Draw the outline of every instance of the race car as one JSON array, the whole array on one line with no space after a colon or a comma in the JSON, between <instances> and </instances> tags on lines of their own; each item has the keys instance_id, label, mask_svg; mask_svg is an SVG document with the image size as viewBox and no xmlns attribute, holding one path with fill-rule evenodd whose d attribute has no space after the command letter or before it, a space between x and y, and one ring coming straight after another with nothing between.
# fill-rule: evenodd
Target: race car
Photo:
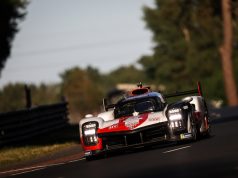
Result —
<instances>
[{"instance_id":1,"label":"race car","mask_svg":"<svg viewBox=\"0 0 238 178\"><path fill-rule=\"evenodd\" d=\"M96 156L101 155L110 151L120 149L125 149L144 146L152 144L158 144L163 141L197 140L198 136L210 136L210 127L209 116L206 102L202 94L201 84L198 81L196 89L164 95L159 92L153 91L148 87L143 86L141 83L134 89L126 93L116 104L107 105L105 98L103 103L105 111L95 116L90 114L81 119L79 123L80 138L86 159L90 160ZM170 97L174 97L186 95L192 95L185 97L176 102L168 103L165 101Z\"/></svg>"}]
</instances>

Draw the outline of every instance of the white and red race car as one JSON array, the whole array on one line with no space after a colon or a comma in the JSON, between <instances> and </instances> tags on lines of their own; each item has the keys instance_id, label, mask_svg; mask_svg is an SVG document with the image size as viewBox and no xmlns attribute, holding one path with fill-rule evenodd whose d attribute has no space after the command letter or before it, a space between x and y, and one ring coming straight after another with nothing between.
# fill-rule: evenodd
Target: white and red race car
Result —
<instances>
[{"instance_id":1,"label":"white and red race car","mask_svg":"<svg viewBox=\"0 0 238 178\"><path fill-rule=\"evenodd\" d=\"M88 115L83 119L80 120L79 125L81 143L87 160L88 160L96 156L112 150L143 146L150 144L157 144L162 141L196 140L199 135L210 135L210 127L208 111L205 100L202 95L200 83L198 81L197 89L193 90L164 95L158 92L151 91L149 87L144 87L140 84L133 90L128 92L126 96L115 104L108 106L104 103L105 112L100 113L96 116ZM170 104L166 102L166 98L184 95L189 95L191 94L197 94L195 95L186 97L176 102Z\"/></svg>"}]
</instances>

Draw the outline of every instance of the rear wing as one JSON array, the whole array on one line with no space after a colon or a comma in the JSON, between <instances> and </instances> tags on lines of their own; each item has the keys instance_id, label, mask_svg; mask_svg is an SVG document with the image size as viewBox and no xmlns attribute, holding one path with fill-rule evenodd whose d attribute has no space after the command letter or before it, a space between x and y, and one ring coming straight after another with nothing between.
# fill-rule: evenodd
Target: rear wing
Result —
<instances>
[{"instance_id":1,"label":"rear wing","mask_svg":"<svg viewBox=\"0 0 238 178\"><path fill-rule=\"evenodd\" d=\"M198 80L197 84L197 88L196 89L179 92L177 91L174 93L168 94L164 94L164 97L167 98L175 97L180 96L192 94L198 94L199 96L203 96L201 84Z\"/></svg>"},{"instance_id":2,"label":"rear wing","mask_svg":"<svg viewBox=\"0 0 238 178\"><path fill-rule=\"evenodd\" d=\"M166 98L168 98L180 96L194 94L198 94L199 96L203 96L202 87L201 88L201 84L198 80L197 84L197 88L196 89L179 92L177 90L175 93L165 94L162 95ZM103 107L104 111L107 111L115 108L116 105L114 104L110 104L106 98L104 98L103 101Z\"/></svg>"}]
</instances>

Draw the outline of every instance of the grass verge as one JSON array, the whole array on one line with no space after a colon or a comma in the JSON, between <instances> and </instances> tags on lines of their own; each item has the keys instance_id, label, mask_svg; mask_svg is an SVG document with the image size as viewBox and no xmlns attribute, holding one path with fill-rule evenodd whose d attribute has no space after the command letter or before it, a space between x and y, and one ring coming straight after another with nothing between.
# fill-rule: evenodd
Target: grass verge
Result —
<instances>
[{"instance_id":1,"label":"grass verge","mask_svg":"<svg viewBox=\"0 0 238 178\"><path fill-rule=\"evenodd\" d=\"M19 164L39 158L45 156L50 156L50 155L60 151L74 146L79 144L79 140L78 127L77 125L73 126L69 125L65 127L53 132L36 137L33 138L29 140L27 140L0 148L0 169L3 169L18 165Z\"/></svg>"},{"instance_id":2,"label":"grass verge","mask_svg":"<svg viewBox=\"0 0 238 178\"><path fill-rule=\"evenodd\" d=\"M66 143L62 143L58 144L34 146L34 145L18 147L10 147L2 148L0 151L0 162L1 168L5 168L11 166L13 166L19 164L24 161L27 161L39 158L39 157L51 154L52 153L60 151L64 149L78 144L74 142L68 142Z\"/></svg>"}]
</instances>

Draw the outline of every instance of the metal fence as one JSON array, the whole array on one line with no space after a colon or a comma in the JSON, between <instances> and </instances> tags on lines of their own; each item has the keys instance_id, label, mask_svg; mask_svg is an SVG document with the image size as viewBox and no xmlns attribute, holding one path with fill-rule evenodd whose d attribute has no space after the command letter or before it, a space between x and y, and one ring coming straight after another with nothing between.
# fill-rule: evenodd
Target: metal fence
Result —
<instances>
[{"instance_id":1,"label":"metal fence","mask_svg":"<svg viewBox=\"0 0 238 178\"><path fill-rule=\"evenodd\" d=\"M63 102L65 103L60 103L51 105L41 106L33 108L16 111L14 112L0 113L0 146L16 142L19 142L23 140L28 139L32 137L58 129L65 126L68 121L67 117L68 113L67 107L67 103Z\"/></svg>"}]
</instances>

